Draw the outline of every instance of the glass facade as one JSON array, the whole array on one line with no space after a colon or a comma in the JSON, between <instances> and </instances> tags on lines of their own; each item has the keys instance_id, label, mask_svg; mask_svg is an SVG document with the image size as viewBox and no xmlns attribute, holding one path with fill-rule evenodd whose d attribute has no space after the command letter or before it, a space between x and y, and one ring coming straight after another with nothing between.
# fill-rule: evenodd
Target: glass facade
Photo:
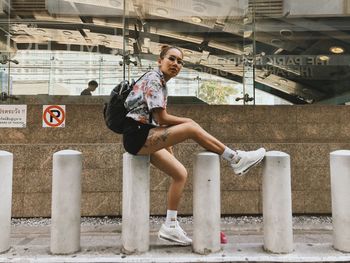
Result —
<instances>
[{"instance_id":1,"label":"glass facade","mask_svg":"<svg viewBox=\"0 0 350 263\"><path fill-rule=\"evenodd\" d=\"M0 8L1 29L0 34L0 80L2 94L18 96L42 94L78 96L90 80L96 80L100 85L93 95L108 95L113 87L123 79L135 79L144 72L157 66L158 53L163 45L174 45L183 49L185 65L180 75L169 83L169 95L174 96L189 96L196 97L210 104L334 104L345 104L350 102L349 74L350 30L350 0L344 0L197 0L99 0L2 0Z\"/></svg>"}]
</instances>

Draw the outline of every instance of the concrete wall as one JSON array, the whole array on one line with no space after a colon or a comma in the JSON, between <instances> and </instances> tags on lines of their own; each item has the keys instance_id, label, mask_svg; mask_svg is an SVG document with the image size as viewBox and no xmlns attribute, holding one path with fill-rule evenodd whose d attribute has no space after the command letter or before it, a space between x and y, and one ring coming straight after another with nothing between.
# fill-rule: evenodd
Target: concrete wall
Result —
<instances>
[{"instance_id":1,"label":"concrete wall","mask_svg":"<svg viewBox=\"0 0 350 263\"><path fill-rule=\"evenodd\" d=\"M121 215L122 161L123 149L120 136L108 130L103 123L102 114L102 105L104 98L74 98L50 97L50 99L28 98L22 102L28 104L27 129L0 129L0 150L14 152L13 217L29 217L50 216L52 167L52 156L54 152L64 149L73 149L83 152L83 175L82 216ZM231 147L248 150L263 146L270 150L284 151L291 155L292 175L293 213L331 213L329 163L329 151L350 148L350 106L228 106L170 105L169 110L172 114L187 116L198 122L208 131ZM262 213L261 186L261 167L257 168L245 177L235 177L227 163L222 161L221 174L222 214L258 214ZM181 206L179 210L180 214L192 214L192 162L194 155L203 149L190 140L175 147L175 153L178 158L189 169L189 179ZM166 194L169 184L169 178L152 167L151 172L151 214L164 214L166 210ZM42 104L65 104L67 113L66 128L42 128Z\"/></svg>"}]
</instances>

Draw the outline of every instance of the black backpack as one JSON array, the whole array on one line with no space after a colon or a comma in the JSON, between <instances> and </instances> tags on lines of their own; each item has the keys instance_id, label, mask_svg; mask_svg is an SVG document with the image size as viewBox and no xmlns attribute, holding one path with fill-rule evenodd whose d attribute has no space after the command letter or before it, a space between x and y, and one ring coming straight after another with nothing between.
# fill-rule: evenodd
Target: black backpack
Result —
<instances>
[{"instance_id":1,"label":"black backpack","mask_svg":"<svg viewBox=\"0 0 350 263\"><path fill-rule=\"evenodd\" d=\"M111 92L109 102L104 104L104 111L103 109L104 119L107 127L111 130L118 134L122 134L125 120L128 112L124 105L125 101L127 97L131 91L135 83L143 77L147 72L136 81L133 80L131 84L126 80L121 81Z\"/></svg>"}]
</instances>

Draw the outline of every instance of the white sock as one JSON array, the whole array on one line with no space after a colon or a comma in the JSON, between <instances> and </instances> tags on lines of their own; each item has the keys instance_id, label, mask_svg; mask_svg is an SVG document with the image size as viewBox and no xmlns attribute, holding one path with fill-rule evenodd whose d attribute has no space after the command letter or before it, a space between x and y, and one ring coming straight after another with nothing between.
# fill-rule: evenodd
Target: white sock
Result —
<instances>
[{"instance_id":1,"label":"white sock","mask_svg":"<svg viewBox=\"0 0 350 263\"><path fill-rule=\"evenodd\" d=\"M174 225L177 220L177 211L175 210L167 210L167 214L166 218L165 225L168 226Z\"/></svg>"},{"instance_id":2,"label":"white sock","mask_svg":"<svg viewBox=\"0 0 350 263\"><path fill-rule=\"evenodd\" d=\"M232 161L232 160L237 163L239 161L239 157L237 151L233 150L228 147L225 147L225 149L222 155L220 156L223 158L228 161Z\"/></svg>"}]
</instances>

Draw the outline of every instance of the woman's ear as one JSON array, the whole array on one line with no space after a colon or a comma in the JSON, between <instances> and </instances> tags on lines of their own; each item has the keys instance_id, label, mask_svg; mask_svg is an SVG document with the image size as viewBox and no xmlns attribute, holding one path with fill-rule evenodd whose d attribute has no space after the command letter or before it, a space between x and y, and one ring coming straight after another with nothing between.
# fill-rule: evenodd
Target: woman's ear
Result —
<instances>
[{"instance_id":1,"label":"woman's ear","mask_svg":"<svg viewBox=\"0 0 350 263\"><path fill-rule=\"evenodd\" d=\"M158 65L159 67L161 64L162 59L160 58L159 57L157 61Z\"/></svg>"}]
</instances>

